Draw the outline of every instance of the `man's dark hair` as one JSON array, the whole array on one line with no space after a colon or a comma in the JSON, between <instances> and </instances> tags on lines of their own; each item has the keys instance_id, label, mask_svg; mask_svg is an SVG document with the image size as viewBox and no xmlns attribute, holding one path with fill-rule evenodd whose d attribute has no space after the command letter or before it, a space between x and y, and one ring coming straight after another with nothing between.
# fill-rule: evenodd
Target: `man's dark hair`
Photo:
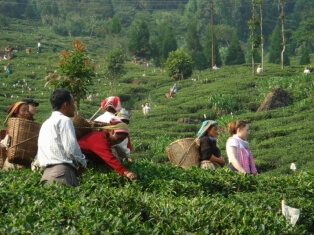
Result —
<instances>
[{"instance_id":1,"label":"man's dark hair","mask_svg":"<svg viewBox=\"0 0 314 235\"><path fill-rule=\"evenodd\" d=\"M50 97L50 102L54 111L60 110L64 102L70 103L70 102L72 98L71 93L67 90L63 88L59 88L55 90L54 90Z\"/></svg>"}]
</instances>

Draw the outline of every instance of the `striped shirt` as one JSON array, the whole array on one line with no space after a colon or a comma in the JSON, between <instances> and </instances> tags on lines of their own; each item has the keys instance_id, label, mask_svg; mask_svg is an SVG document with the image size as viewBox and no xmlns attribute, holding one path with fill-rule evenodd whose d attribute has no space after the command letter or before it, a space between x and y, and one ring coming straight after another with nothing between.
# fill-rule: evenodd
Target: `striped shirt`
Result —
<instances>
[{"instance_id":1,"label":"striped shirt","mask_svg":"<svg viewBox=\"0 0 314 235\"><path fill-rule=\"evenodd\" d=\"M73 124L70 118L58 111L53 111L49 119L46 120L41 127L38 139L38 151L37 156L40 167L45 167L49 165L59 164L64 163L77 167L79 166L86 167L86 162L85 157L82 153L77 141Z\"/></svg>"}]
</instances>

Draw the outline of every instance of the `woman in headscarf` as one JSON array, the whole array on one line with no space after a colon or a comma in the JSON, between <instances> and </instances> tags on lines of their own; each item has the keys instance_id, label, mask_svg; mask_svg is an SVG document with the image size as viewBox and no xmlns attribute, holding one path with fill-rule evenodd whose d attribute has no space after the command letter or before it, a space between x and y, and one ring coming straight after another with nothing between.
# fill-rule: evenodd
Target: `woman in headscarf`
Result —
<instances>
[{"instance_id":1,"label":"woman in headscarf","mask_svg":"<svg viewBox=\"0 0 314 235\"><path fill-rule=\"evenodd\" d=\"M127 170L121 163L118 158L113 155L111 147L122 142L126 138L128 137L128 128L127 124L117 119L111 119L110 122L111 125L102 127L106 131L95 131L88 134L79 139L78 142L82 151L87 158L93 160L101 159L102 160L119 174L123 175L129 179L132 180L136 179L136 174Z\"/></svg>"},{"instance_id":2,"label":"woman in headscarf","mask_svg":"<svg viewBox=\"0 0 314 235\"><path fill-rule=\"evenodd\" d=\"M4 122L5 125L8 122L9 118L15 117L16 118L28 119L29 117L29 108L27 103L23 101L19 101L11 105L10 107L7 111L8 114ZM17 164L12 164L8 162L8 158L7 158L3 166L3 169L6 170L10 168L12 168L19 169L23 167L23 165ZM6 131L6 135L4 139L2 140L1 141L1 147L5 147L8 148L10 143L8 132L9 131Z\"/></svg>"},{"instance_id":3,"label":"woman in headscarf","mask_svg":"<svg viewBox=\"0 0 314 235\"><path fill-rule=\"evenodd\" d=\"M237 171L243 173L248 173L256 175L258 174L253 157L249 149L249 144L247 140L249 133L249 126L247 122L242 120L237 120L239 121L234 121L229 123L228 125L230 136L226 144L226 149L230 165L230 170Z\"/></svg>"},{"instance_id":4,"label":"woman in headscarf","mask_svg":"<svg viewBox=\"0 0 314 235\"><path fill-rule=\"evenodd\" d=\"M224 158L221 155L221 153L216 143L216 139L218 136L218 123L215 121L211 120L207 120L205 121L204 121L200 129L197 134L197 135L200 139L200 145L199 149L200 159L200 167L206 169L215 169L224 166L225 162Z\"/></svg>"},{"instance_id":5,"label":"woman in headscarf","mask_svg":"<svg viewBox=\"0 0 314 235\"><path fill-rule=\"evenodd\" d=\"M105 110L105 113L96 118L95 121L109 123L111 119L115 117L115 114L119 112L121 109L121 105L120 98L116 96L111 96L109 97L108 97L101 102L101 107L99 107L103 110Z\"/></svg>"}]
</instances>

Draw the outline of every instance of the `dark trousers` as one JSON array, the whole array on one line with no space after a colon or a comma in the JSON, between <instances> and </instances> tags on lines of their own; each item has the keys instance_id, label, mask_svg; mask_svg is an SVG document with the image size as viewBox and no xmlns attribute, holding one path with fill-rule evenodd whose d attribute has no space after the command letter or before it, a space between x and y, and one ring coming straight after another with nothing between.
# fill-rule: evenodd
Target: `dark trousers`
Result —
<instances>
[{"instance_id":1,"label":"dark trousers","mask_svg":"<svg viewBox=\"0 0 314 235\"><path fill-rule=\"evenodd\" d=\"M41 181L46 181L44 185L49 185L55 182L68 185L69 186L77 186L79 185L77 176L75 168L67 164L57 164L55 165L47 166L41 179Z\"/></svg>"}]
</instances>

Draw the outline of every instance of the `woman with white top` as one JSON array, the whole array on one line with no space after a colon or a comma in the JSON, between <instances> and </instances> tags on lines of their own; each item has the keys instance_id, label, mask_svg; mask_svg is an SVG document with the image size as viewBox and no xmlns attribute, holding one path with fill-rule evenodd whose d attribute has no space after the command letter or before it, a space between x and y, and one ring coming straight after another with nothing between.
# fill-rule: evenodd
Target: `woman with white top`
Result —
<instances>
[{"instance_id":1,"label":"woman with white top","mask_svg":"<svg viewBox=\"0 0 314 235\"><path fill-rule=\"evenodd\" d=\"M227 141L226 146L226 150L228 157L230 165L230 169L236 171L243 173L247 173L257 175L258 173L254 161L253 157L249 149L249 144L247 140L249 133L249 127L248 123L242 120L237 120L239 121L234 121L228 124L230 135L229 139Z\"/></svg>"}]
</instances>

